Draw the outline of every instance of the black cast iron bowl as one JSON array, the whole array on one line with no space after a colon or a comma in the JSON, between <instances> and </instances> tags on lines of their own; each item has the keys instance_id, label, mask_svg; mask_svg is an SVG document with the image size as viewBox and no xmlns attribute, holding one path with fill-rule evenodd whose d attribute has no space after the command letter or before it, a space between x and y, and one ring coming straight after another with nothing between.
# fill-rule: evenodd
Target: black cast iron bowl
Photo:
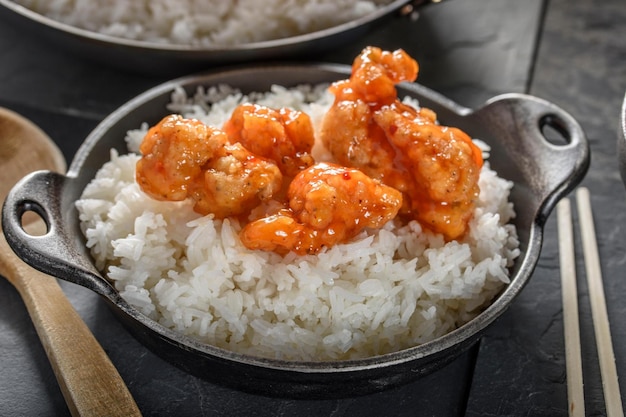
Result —
<instances>
[{"instance_id":1,"label":"black cast iron bowl","mask_svg":"<svg viewBox=\"0 0 626 417\"><path fill-rule=\"evenodd\" d=\"M127 303L95 267L85 245L74 203L97 171L109 158L110 147L126 154L125 131L138 128L142 122L156 123L167 114L165 107L175 86L182 86L192 95L198 85L207 86L225 83L239 88L244 92L267 91L272 84L291 86L304 83L316 84L346 78L350 70L348 66L315 64L234 68L220 72L180 78L154 88L128 102L104 120L87 138L77 153L66 175L41 170L27 176L13 188L5 202L2 214L3 227L9 244L27 263L49 274L91 289L102 296L131 334L158 355L194 375L241 390L268 395L296 398L327 398L363 395L406 383L443 367L474 344L489 325L504 312L530 278L540 253L544 223L557 201L580 182L589 165L589 148L584 132L571 116L555 105L535 97L518 94L498 95L476 110L467 109L418 84L402 84L398 89L401 96L409 95L419 99L421 105L435 110L442 123L459 127L491 145L490 164L500 175L514 182L511 198L517 211L515 222L521 243L521 254L511 269L511 281L487 309L470 322L434 341L394 353L358 360L323 362L304 362L266 359L239 354L204 344L166 328L141 314ZM42 236L30 236L20 227L20 218L27 211L37 212L48 223L48 233ZM546 126L559 132L562 140L559 145L545 137Z\"/></svg>"},{"instance_id":2,"label":"black cast iron bowl","mask_svg":"<svg viewBox=\"0 0 626 417\"><path fill-rule=\"evenodd\" d=\"M165 44L160 43L119 38L83 29L60 22L37 13L10 0L0 0L0 19L15 26L22 33L33 34L45 42L49 42L72 53L106 65L137 73L155 75L178 76L229 64L266 60L282 60L295 57L309 57L316 53L326 52L358 40L378 25L399 15L404 6L415 7L431 0L373 0L382 5L376 11L351 21L318 31L286 38L228 46L200 46Z\"/></svg>"}]
</instances>

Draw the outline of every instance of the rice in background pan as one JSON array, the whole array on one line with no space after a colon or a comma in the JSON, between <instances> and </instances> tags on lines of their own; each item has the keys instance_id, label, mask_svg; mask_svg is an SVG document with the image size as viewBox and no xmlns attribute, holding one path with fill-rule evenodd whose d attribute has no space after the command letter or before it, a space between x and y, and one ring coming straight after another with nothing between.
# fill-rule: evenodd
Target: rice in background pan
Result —
<instances>
[{"instance_id":1,"label":"rice in background pan","mask_svg":"<svg viewBox=\"0 0 626 417\"><path fill-rule=\"evenodd\" d=\"M479 200L467 234L462 240L445 243L442 236L423 229L415 220L405 225L393 220L380 230L363 232L349 243L337 245L316 255L282 257L273 252L251 251L242 245L238 235L241 225L234 219L217 220L194 213L191 202L163 202L152 199L141 191L134 178L138 146L148 126L128 133L129 155L119 155L112 150L111 161L103 166L77 203L82 227L98 268L104 271L124 298L141 312L168 327L202 341L231 351L271 358L320 361L362 358L396 351L430 341L447 333L473 318L508 282L508 268L519 253L515 227L508 223L514 216L514 209L508 198L512 183L497 176L486 161L481 171ZM174 92L168 110L201 120L210 125L221 126L238 103L252 101L275 107L285 106L307 112L316 126L334 99L325 86L288 89L276 86L268 93L246 96L225 86L207 89L199 89L191 98L181 89ZM318 161L325 158L324 149L316 144L314 155Z\"/></svg>"},{"instance_id":2,"label":"rice in background pan","mask_svg":"<svg viewBox=\"0 0 626 417\"><path fill-rule=\"evenodd\" d=\"M90 0L79 1L65 0L46 1L32 0L15 0L15 2L49 18L77 27L115 37L164 44L176 44L207 47L230 46L286 38L330 28L373 13L381 5L390 3L389 0L368 1L362 0L243 0L233 1L211 0L198 1L164 0L137 1L117 0L98 1Z\"/></svg>"}]
</instances>

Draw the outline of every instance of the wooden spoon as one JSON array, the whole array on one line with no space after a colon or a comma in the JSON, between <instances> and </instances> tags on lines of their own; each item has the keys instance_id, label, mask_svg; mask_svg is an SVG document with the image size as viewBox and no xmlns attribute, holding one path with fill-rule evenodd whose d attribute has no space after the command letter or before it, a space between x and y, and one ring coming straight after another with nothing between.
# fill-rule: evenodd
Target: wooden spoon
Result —
<instances>
[{"instance_id":1,"label":"wooden spoon","mask_svg":"<svg viewBox=\"0 0 626 417\"><path fill-rule=\"evenodd\" d=\"M0 274L8 279L21 295L54 371L72 416L141 416L140 411L118 372L100 345L64 294L56 279L32 268L15 255L2 234L0 241ZM32 123L11 111L0 108L0 200L4 201L10 189L20 179L31 171L43 169L64 173L66 165L62 154L49 137ZM40 232L45 232L44 222L35 215L37 221L30 219L29 232L38 228Z\"/></svg>"}]
</instances>

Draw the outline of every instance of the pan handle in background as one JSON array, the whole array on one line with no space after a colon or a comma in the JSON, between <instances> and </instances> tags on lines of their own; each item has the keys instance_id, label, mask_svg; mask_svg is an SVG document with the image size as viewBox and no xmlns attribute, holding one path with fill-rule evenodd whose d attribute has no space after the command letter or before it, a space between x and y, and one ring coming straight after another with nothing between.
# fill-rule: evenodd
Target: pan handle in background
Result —
<instances>
[{"instance_id":1,"label":"pan handle in background","mask_svg":"<svg viewBox=\"0 0 626 417\"><path fill-rule=\"evenodd\" d=\"M70 216L77 216L72 201L66 201L64 189L70 185L72 178L50 171L37 171L28 175L18 182L9 193L2 209L2 224L6 239L10 246L22 260L31 266L45 273L82 286L108 298L114 302L119 302L120 296L92 265L82 242L78 245L76 240L83 236L77 231L69 230L77 220L72 220ZM26 212L35 212L46 222L47 232L39 236L29 235L22 226L21 219Z\"/></svg>"},{"instance_id":2,"label":"pan handle in background","mask_svg":"<svg viewBox=\"0 0 626 417\"><path fill-rule=\"evenodd\" d=\"M568 113L557 105L537 97L522 94L512 93L494 97L481 108L470 113L465 116L479 118L481 124L492 130L491 135L497 135L499 140L493 144L490 161L498 173L527 188L526 192L532 193L537 206L536 220L542 225L558 201L578 185L584 177L588 169L590 161L590 148L585 134L579 123Z\"/></svg>"}]
</instances>

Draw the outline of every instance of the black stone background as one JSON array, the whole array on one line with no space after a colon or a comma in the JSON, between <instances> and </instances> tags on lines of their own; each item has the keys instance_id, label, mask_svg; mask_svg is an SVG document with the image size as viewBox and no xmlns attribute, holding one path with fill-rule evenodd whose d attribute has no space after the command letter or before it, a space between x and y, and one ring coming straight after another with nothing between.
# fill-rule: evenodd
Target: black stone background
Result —
<instances>
[{"instance_id":1,"label":"black stone background","mask_svg":"<svg viewBox=\"0 0 626 417\"><path fill-rule=\"evenodd\" d=\"M617 169L616 146L620 108L626 87L626 3L622 0L591 1L587 0L448 0L422 9L418 20L397 18L358 41L310 60L349 63L365 44L391 49L403 47L420 61L419 82L468 107L477 107L490 97L507 92L527 92L553 102L572 114L584 128L591 143L592 163L583 185L590 187L619 375L626 373L626 329L620 320L624 315L624 254L625 194ZM531 281L509 309L486 334L476 348L437 373L398 389L364 397L322 401L280 400L236 392L188 375L153 355L124 330L98 296L76 285L60 282L64 290L118 368L145 416L488 416L567 416L567 399L556 221L555 213L548 219L542 256ZM115 70L60 50L33 35L0 21L0 104L31 118L56 141L69 161L92 127L122 103L166 79ZM19 295L8 282L0 279L0 416L64 416L69 414L49 364ZM578 267L587 415L605 415L581 251L578 246Z\"/></svg>"}]
</instances>

